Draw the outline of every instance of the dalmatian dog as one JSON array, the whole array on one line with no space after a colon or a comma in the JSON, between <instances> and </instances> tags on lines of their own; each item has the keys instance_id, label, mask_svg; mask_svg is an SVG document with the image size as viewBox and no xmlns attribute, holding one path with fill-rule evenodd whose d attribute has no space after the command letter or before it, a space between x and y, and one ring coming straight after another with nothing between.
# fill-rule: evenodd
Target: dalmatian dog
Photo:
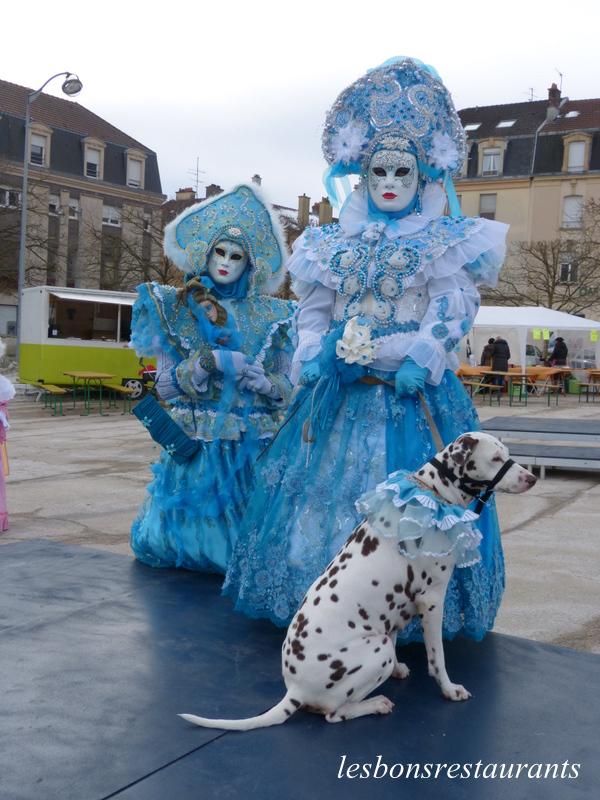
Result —
<instances>
[{"instance_id":1,"label":"dalmatian dog","mask_svg":"<svg viewBox=\"0 0 600 800\"><path fill-rule=\"evenodd\" d=\"M394 537L380 537L367 521L363 521L354 531L340 551L308 591L288 630L282 649L282 670L287 692L281 701L262 715L239 720L211 719L181 713L182 718L198 726L235 730L246 730L280 724L301 708L322 713L327 721L333 723L373 714L386 714L392 711L393 703L383 695L368 696L389 678L405 679L409 673L408 667L397 660L395 645L396 634L417 614L421 619L430 675L436 680L444 697L453 701L467 700L471 695L464 687L451 681L445 667L442 634L442 622L445 594L454 566L453 554L444 557L418 556L409 559L401 551ZM517 494L526 491L536 483L535 476L511 460L506 446L487 433L474 432L463 434L412 475L413 479L434 492L447 503L466 506L485 489L488 497L494 489Z\"/></svg>"}]
</instances>

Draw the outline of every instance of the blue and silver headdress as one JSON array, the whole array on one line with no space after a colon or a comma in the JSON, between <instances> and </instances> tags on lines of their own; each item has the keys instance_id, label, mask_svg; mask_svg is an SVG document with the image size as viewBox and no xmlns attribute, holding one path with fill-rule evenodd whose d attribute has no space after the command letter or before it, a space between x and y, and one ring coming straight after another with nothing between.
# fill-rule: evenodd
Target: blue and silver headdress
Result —
<instances>
[{"instance_id":1,"label":"blue and silver headdress","mask_svg":"<svg viewBox=\"0 0 600 800\"><path fill-rule=\"evenodd\" d=\"M212 249L217 242L225 239L241 243L249 257L251 273L249 283L249 293L276 291L284 276L282 265L286 256L285 241L281 227L270 205L255 185L241 184L230 191L189 207L165 227L164 249L167 256L183 272L199 276L207 272L207 261Z\"/></svg>"},{"instance_id":2,"label":"blue and silver headdress","mask_svg":"<svg viewBox=\"0 0 600 800\"><path fill-rule=\"evenodd\" d=\"M328 192L333 194L332 202L338 205L333 179L355 174L365 174L372 154L381 148L411 150L417 157L421 174L428 182L443 179L449 194L454 193L450 178L459 172L466 156L466 135L454 106L451 96L434 69L416 59L399 57L389 60L366 74L341 93L327 114L322 140L323 153L330 166L325 175L325 184Z\"/></svg>"}]
</instances>

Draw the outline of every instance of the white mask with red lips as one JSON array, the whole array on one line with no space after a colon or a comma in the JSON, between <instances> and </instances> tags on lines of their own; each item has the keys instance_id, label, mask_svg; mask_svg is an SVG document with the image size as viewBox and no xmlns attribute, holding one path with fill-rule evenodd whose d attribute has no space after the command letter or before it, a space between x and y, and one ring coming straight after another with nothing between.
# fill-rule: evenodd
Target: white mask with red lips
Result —
<instances>
[{"instance_id":1,"label":"white mask with red lips","mask_svg":"<svg viewBox=\"0 0 600 800\"><path fill-rule=\"evenodd\" d=\"M248 265L248 257L242 245L231 240L223 239L216 243L212 249L207 264L207 270L210 277L216 284L221 284L225 285L234 283L238 281L245 271Z\"/></svg>"},{"instance_id":2,"label":"white mask with red lips","mask_svg":"<svg viewBox=\"0 0 600 800\"><path fill-rule=\"evenodd\" d=\"M419 174L416 156L409 152L396 150L380 150L371 157L368 168L367 177L367 185L370 198L377 209L384 212L400 212L409 206L413 201L418 189L419 179Z\"/></svg>"}]
</instances>

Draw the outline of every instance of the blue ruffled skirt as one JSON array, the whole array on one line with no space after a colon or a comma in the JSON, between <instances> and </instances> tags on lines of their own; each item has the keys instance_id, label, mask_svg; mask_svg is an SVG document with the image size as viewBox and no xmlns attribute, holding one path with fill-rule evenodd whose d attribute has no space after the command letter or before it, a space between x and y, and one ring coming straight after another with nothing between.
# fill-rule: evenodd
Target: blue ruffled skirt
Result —
<instances>
[{"instance_id":1,"label":"blue ruffled skirt","mask_svg":"<svg viewBox=\"0 0 600 800\"><path fill-rule=\"evenodd\" d=\"M237 441L201 442L198 452L185 464L177 464L165 451L152 467L154 478L148 488L148 495L132 525L131 536L131 547L137 559L153 567L177 567L210 572L225 573L252 487L252 468L244 439Z\"/></svg>"},{"instance_id":2,"label":"blue ruffled skirt","mask_svg":"<svg viewBox=\"0 0 600 800\"><path fill-rule=\"evenodd\" d=\"M337 386L316 401L311 388L303 388L297 396L280 433L256 467L256 487L249 500L247 514L237 539L222 591L234 600L236 608L251 617L265 617L282 626L289 622L310 586L337 552L361 519L354 502L399 468L414 471L437 452L419 399L411 397L396 398L392 387L356 382ZM504 565L496 513L492 499L476 524L483 536L480 563L455 571L447 591L444 620L444 635L449 639L460 633L479 640L492 628L504 588ZM426 385L424 394L445 445L466 431L479 429L478 417L468 396L453 372L447 370L439 386ZM420 620L414 619L398 638L399 643L422 639Z\"/></svg>"}]
</instances>

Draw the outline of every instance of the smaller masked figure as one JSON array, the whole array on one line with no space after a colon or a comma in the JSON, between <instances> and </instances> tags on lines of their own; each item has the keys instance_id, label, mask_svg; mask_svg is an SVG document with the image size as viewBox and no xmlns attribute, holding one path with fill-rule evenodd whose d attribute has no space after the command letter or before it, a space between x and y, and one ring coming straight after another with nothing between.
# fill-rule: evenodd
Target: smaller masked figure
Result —
<instances>
[{"instance_id":1,"label":"smaller masked figure","mask_svg":"<svg viewBox=\"0 0 600 800\"><path fill-rule=\"evenodd\" d=\"M300 385L281 432L259 467L260 477L223 586L240 610L284 624L296 610L310 584L321 573L362 518L354 503L397 470L415 471L437 451L430 417L445 444L479 425L471 402L455 374L457 344L469 332L479 305L478 284L493 284L504 257L507 226L490 220L462 216L450 177L459 173L466 154L466 137L450 95L435 71L416 59L398 58L368 72L340 94L327 115L322 143L327 163L326 186L333 197L334 181L360 174L360 182L341 208L338 224L308 229L296 242L288 265L299 301L297 320L298 342L291 375ZM492 626L503 588L503 560L495 510L491 502L476 522L483 536L480 561L456 571L449 585L444 618L445 636L463 634L480 639ZM420 623L418 619L402 632L403 641L421 636Z\"/></svg>"},{"instance_id":2,"label":"smaller masked figure","mask_svg":"<svg viewBox=\"0 0 600 800\"><path fill-rule=\"evenodd\" d=\"M241 185L230 192L187 209L165 228L165 252L186 275L184 289L150 283L138 286L139 298L134 306L132 344L140 355L157 357L157 394L167 403L170 416L200 447L189 461L177 464L166 449L153 467L154 477L146 500L132 526L131 546L138 559L152 566L174 566L224 573L252 485L252 466L261 449L275 433L292 388L287 377L292 350L288 333L294 305L265 294L277 288L283 275L282 264L285 253L282 234L270 208L253 186Z\"/></svg>"}]
</instances>

